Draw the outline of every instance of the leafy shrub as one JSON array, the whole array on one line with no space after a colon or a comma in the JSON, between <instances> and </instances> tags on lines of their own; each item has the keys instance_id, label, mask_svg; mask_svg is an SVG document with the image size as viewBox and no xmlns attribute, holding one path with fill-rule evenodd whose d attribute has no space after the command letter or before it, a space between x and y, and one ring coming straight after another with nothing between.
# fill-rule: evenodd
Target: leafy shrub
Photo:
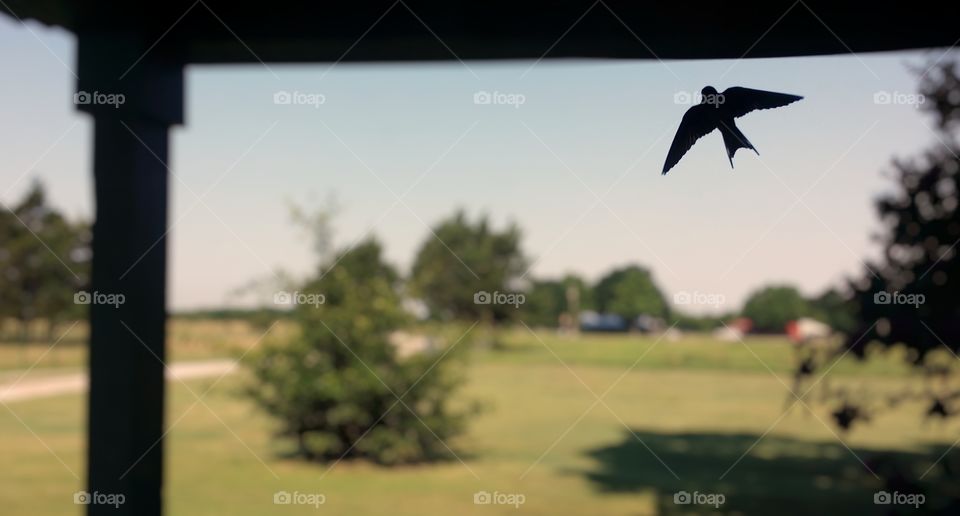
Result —
<instances>
[{"instance_id":1,"label":"leafy shrub","mask_svg":"<svg viewBox=\"0 0 960 516\"><path fill-rule=\"evenodd\" d=\"M336 256L326 273L320 273L298 291L302 298L318 300L322 294L323 303L295 305L293 319L300 325L300 335L288 342L272 342L248 358L255 379L248 391L256 403L281 422L280 434L295 439L298 455L308 459L364 458L383 464L410 463L446 457L452 453L445 442L463 431L471 409L452 409L450 399L461 381L452 366L456 364L456 348L450 353L421 353L401 359L389 341L390 333L409 324L396 290L397 274L381 260L381 247L374 241L368 241Z\"/></svg>"}]
</instances>

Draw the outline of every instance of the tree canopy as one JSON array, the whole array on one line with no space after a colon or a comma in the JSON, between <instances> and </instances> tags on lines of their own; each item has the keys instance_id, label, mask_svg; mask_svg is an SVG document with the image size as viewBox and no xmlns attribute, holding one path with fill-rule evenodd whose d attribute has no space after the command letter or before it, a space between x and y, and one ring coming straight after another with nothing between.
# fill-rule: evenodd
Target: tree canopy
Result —
<instances>
[{"instance_id":1,"label":"tree canopy","mask_svg":"<svg viewBox=\"0 0 960 516\"><path fill-rule=\"evenodd\" d=\"M914 350L913 360L921 365L928 353L946 346L956 350L960 343L960 262L957 258L957 243L960 238L960 212L957 207L960 188L960 150L955 142L960 119L960 85L956 63L948 63L936 67L924 76L919 89L929 100L922 107L935 117L940 134L938 144L915 158L895 161L896 191L878 200L876 208L884 229L878 238L884 250L880 263L869 263L863 277L854 283L857 317L849 345L854 353L863 354L868 343L874 342L889 346L902 343Z\"/></svg>"},{"instance_id":2,"label":"tree canopy","mask_svg":"<svg viewBox=\"0 0 960 516\"><path fill-rule=\"evenodd\" d=\"M593 300L598 311L616 314L626 319L631 320L642 314L665 318L668 314L668 306L663 295L654 282L651 274L647 269L637 265L629 265L612 271L600 279L593 290Z\"/></svg>"},{"instance_id":3,"label":"tree canopy","mask_svg":"<svg viewBox=\"0 0 960 516\"><path fill-rule=\"evenodd\" d=\"M935 118L938 133L936 145L913 158L894 160L894 190L877 201L876 206L882 228L877 237L883 251L881 259L867 262L862 276L851 281L853 311L847 338L836 354L865 358L870 350L888 350L903 346L907 352L897 353L927 379L925 388L918 392L908 389L898 393L863 391L855 395L838 389L830 398L841 406L833 415L837 425L844 429L883 410L891 409L903 400L918 400L927 405L926 416L944 418L958 414L960 391L955 386L955 356L960 350L960 262L957 255L960 238L960 212L958 206L960 187L960 160L956 137L960 121L960 79L955 62L933 66L921 75L920 92L926 100L920 106ZM797 373L798 378L813 374L815 364L804 362Z\"/></svg>"},{"instance_id":4,"label":"tree canopy","mask_svg":"<svg viewBox=\"0 0 960 516\"><path fill-rule=\"evenodd\" d=\"M811 314L810 305L795 287L787 285L773 285L758 290L749 295L742 311L742 315L752 320L755 330L763 332L782 332L789 321Z\"/></svg>"},{"instance_id":5,"label":"tree canopy","mask_svg":"<svg viewBox=\"0 0 960 516\"><path fill-rule=\"evenodd\" d=\"M518 282L527 265L520 246L521 233L517 225L510 225L499 231L493 228L487 217L481 217L473 223L461 210L432 228L432 232L419 249L414 260L409 285L411 293L424 301L433 315L445 319L463 319L470 320L510 318L516 314L517 307L509 304L476 302L475 296L484 293L521 291Z\"/></svg>"},{"instance_id":6,"label":"tree canopy","mask_svg":"<svg viewBox=\"0 0 960 516\"><path fill-rule=\"evenodd\" d=\"M90 233L87 224L80 222L71 222L49 204L42 183L34 182L22 200L10 209L0 209L0 316L12 318L20 322L25 338L29 338L26 329L32 320L45 319L51 331L56 322L69 317L79 317L82 313L82 305L75 304L74 295L87 284L90 255Z\"/></svg>"}]
</instances>

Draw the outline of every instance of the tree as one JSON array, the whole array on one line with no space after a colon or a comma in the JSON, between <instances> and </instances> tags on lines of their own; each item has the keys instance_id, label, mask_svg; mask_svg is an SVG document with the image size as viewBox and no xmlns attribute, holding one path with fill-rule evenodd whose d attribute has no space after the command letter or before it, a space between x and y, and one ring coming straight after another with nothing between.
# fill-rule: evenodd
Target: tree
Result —
<instances>
[{"instance_id":1,"label":"tree","mask_svg":"<svg viewBox=\"0 0 960 516\"><path fill-rule=\"evenodd\" d=\"M390 334L410 322L398 294L398 274L382 260L381 246L374 240L368 240L348 250L338 252L322 264L316 276L303 283L294 294L293 317L299 329L297 336L285 342L270 342L247 360L255 379L246 391L255 402L280 422L280 434L295 439L298 455L310 460L365 458L384 464L408 463L449 456L450 451L444 443L464 430L470 410L454 410L449 401L462 381L451 369L456 351L440 355L424 353L401 359L389 341ZM318 217L314 222L325 224L326 220Z\"/></svg>"},{"instance_id":2,"label":"tree","mask_svg":"<svg viewBox=\"0 0 960 516\"><path fill-rule=\"evenodd\" d=\"M534 280L532 286L526 294L526 301L522 309L522 319L527 325L546 326L552 327L557 325L560 315L566 311L566 286L559 280Z\"/></svg>"},{"instance_id":3,"label":"tree","mask_svg":"<svg viewBox=\"0 0 960 516\"><path fill-rule=\"evenodd\" d=\"M756 291L749 295L742 312L743 316L752 320L754 328L758 331L763 332L782 333L787 323L800 317L809 315L811 311L808 303L795 287L787 285L775 285L766 287Z\"/></svg>"},{"instance_id":4,"label":"tree","mask_svg":"<svg viewBox=\"0 0 960 516\"><path fill-rule=\"evenodd\" d=\"M668 307L664 297L654 282L651 273L645 268L635 265L631 265L614 270L599 280L593 291L593 301L598 311L617 314L628 320L632 320L642 314L665 318L668 314Z\"/></svg>"},{"instance_id":5,"label":"tree","mask_svg":"<svg viewBox=\"0 0 960 516\"><path fill-rule=\"evenodd\" d=\"M515 305L495 302L483 303L492 297L484 298L483 294L512 293L521 290L520 277L525 272L526 262L520 249L521 232L514 224L501 231L494 230L485 216L474 222L469 221L462 211L436 225L417 253L413 264L410 282L411 293L424 301L434 317L445 319L482 320L491 321L513 317L517 311Z\"/></svg>"},{"instance_id":6,"label":"tree","mask_svg":"<svg viewBox=\"0 0 960 516\"><path fill-rule=\"evenodd\" d=\"M592 307L591 291L583 279L575 275L569 274L561 279L554 279L534 280L526 293L526 300L521 310L523 321L530 325L556 327L564 317L569 317L568 324L573 324L575 316L582 310Z\"/></svg>"},{"instance_id":7,"label":"tree","mask_svg":"<svg viewBox=\"0 0 960 516\"><path fill-rule=\"evenodd\" d=\"M47 324L48 339L52 336L57 321L81 315L80 307L74 303L74 294L87 283L90 254L90 234L88 226L83 222L72 223L48 204L42 184L35 181L22 201L11 209L0 211L0 232L2 236L0 254L0 308L2 315L18 320L24 341L29 340L29 327L32 321L43 319Z\"/></svg>"},{"instance_id":8,"label":"tree","mask_svg":"<svg viewBox=\"0 0 960 516\"><path fill-rule=\"evenodd\" d=\"M960 159L956 136L960 121L960 76L955 63L946 63L923 71L919 90L925 100L920 106L937 119L936 145L915 158L894 160L894 190L875 203L883 227L877 239L883 250L881 259L868 262L861 277L852 280L853 323L842 345L832 355L817 361L803 361L795 374L798 379L812 379L819 368L826 369L846 355L864 359L870 350L891 351L893 356L902 357L915 373L902 387L891 389L852 389L820 387L825 392L819 398L834 406L833 421L842 431L878 418L881 413L899 408L904 402L921 404L923 419L946 419L960 414L960 390L957 386L958 368L953 364L960 349L960 263L957 253L960 236ZM931 511L954 514L959 506L956 456L946 453L921 466L892 462L881 472L886 490L903 489L925 492ZM927 470L914 481L916 473Z\"/></svg>"},{"instance_id":9,"label":"tree","mask_svg":"<svg viewBox=\"0 0 960 516\"><path fill-rule=\"evenodd\" d=\"M960 123L960 80L955 63L946 63L925 74L920 89L928 100L922 106L936 117L942 143L915 159L895 161L897 191L878 200L876 205L879 217L884 222L884 234L877 236L883 248L882 262L868 264L868 269L861 279L853 283L855 303L857 307L855 328L851 331L848 346L853 353L862 356L870 342L890 346L902 343L914 351L911 355L914 364L922 367L929 352L947 346L954 351L960 350L960 263L957 257L957 243L960 238L960 212L957 205L960 188L960 149L956 143L956 130Z\"/></svg>"},{"instance_id":10,"label":"tree","mask_svg":"<svg viewBox=\"0 0 960 516\"><path fill-rule=\"evenodd\" d=\"M871 343L887 347L902 344L909 348L912 363L922 369L929 369L928 354L947 347L954 352L960 351L960 263L957 257L957 243L960 238L960 212L957 207L960 188L960 147L956 143L956 132L960 124L960 83L956 63L950 62L936 67L923 76L920 89L927 100L922 106L936 118L941 144L913 159L895 161L897 191L880 199L875 206L885 229L878 239L883 248L882 262L869 264L864 276L852 284L856 308L856 321L846 347L857 356L863 356ZM931 404L953 413L959 408L949 401L960 398L960 392L931 392Z\"/></svg>"}]
</instances>

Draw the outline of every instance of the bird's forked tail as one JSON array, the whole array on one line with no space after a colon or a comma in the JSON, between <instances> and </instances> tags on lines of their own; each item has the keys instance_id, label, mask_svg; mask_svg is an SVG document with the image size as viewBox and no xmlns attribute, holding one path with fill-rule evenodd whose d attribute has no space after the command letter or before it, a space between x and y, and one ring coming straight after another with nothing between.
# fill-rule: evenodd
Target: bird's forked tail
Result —
<instances>
[{"instance_id":1,"label":"bird's forked tail","mask_svg":"<svg viewBox=\"0 0 960 516\"><path fill-rule=\"evenodd\" d=\"M759 153L753 145L732 121L721 122L719 126L719 130L723 138L723 141L726 148L732 169L733 165L732 159L736 151L740 148L747 148L752 150L759 155Z\"/></svg>"}]
</instances>

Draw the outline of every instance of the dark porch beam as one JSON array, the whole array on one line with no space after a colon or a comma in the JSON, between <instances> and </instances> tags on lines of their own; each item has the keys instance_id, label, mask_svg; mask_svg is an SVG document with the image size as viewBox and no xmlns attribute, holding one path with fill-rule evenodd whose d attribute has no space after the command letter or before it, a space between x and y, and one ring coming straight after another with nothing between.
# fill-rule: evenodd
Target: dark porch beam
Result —
<instances>
[{"instance_id":1,"label":"dark porch beam","mask_svg":"<svg viewBox=\"0 0 960 516\"><path fill-rule=\"evenodd\" d=\"M491 0L487 1L423 0L356 0L348 2L275 0L268 3L227 0L180 0L133 2L114 0L6 0L0 10L78 32L135 29L151 42L162 38L164 47L176 47L188 63L316 62L480 59L531 59L561 57L695 59L798 56L870 52L953 46L960 37L960 2L944 2L925 8L894 0L770 0L759 2L716 0L660 1L626 0Z\"/></svg>"}]
</instances>

